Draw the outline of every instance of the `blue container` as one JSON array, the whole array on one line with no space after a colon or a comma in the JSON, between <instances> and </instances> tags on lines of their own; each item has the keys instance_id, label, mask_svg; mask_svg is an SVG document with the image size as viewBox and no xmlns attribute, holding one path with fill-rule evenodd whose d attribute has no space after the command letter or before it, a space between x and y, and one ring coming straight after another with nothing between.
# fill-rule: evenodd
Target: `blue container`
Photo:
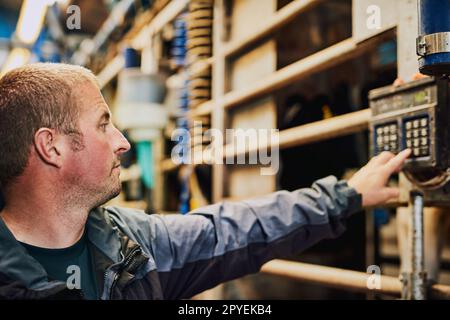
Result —
<instances>
[{"instance_id":1,"label":"blue container","mask_svg":"<svg viewBox=\"0 0 450 320\"><path fill-rule=\"evenodd\" d=\"M187 33L185 28L178 28L180 29L175 29L174 33L174 37L182 37L186 38L187 37Z\"/></svg>"},{"instance_id":2,"label":"blue container","mask_svg":"<svg viewBox=\"0 0 450 320\"><path fill-rule=\"evenodd\" d=\"M171 55L175 57L184 57L186 54L186 49L183 47L172 47L171 50Z\"/></svg>"},{"instance_id":3,"label":"blue container","mask_svg":"<svg viewBox=\"0 0 450 320\"><path fill-rule=\"evenodd\" d=\"M178 37L173 39L173 46L176 47L180 47L184 48L186 44L186 38L184 37Z\"/></svg>"},{"instance_id":4,"label":"blue container","mask_svg":"<svg viewBox=\"0 0 450 320\"><path fill-rule=\"evenodd\" d=\"M419 0L419 35L422 36L443 32L450 32L450 0ZM422 73L432 75L450 74L450 53L446 52L440 53L430 54L419 58L419 68Z\"/></svg>"},{"instance_id":5,"label":"blue container","mask_svg":"<svg viewBox=\"0 0 450 320\"><path fill-rule=\"evenodd\" d=\"M176 29L180 28L184 28L186 27L186 23L184 19L183 18L179 18L174 21L174 26Z\"/></svg>"},{"instance_id":6,"label":"blue container","mask_svg":"<svg viewBox=\"0 0 450 320\"><path fill-rule=\"evenodd\" d=\"M131 68L140 67L140 56L137 50L136 50L132 48L128 47L129 48L125 48L124 52L125 62L125 68Z\"/></svg>"}]
</instances>

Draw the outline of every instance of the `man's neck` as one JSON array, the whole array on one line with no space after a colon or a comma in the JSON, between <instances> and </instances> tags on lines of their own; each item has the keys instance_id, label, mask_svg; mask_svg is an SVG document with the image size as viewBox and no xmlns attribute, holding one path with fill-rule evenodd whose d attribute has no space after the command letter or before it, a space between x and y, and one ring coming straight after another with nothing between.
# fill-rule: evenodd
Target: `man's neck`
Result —
<instances>
[{"instance_id":1,"label":"man's neck","mask_svg":"<svg viewBox=\"0 0 450 320\"><path fill-rule=\"evenodd\" d=\"M5 207L0 214L1 217L14 236L18 241L39 247L48 248L65 248L74 244L80 239L83 234L87 218L90 209L70 206L71 203L80 203L76 201L67 201L67 199L57 199L54 197L45 201L43 197L39 197L35 194L31 193L21 192L23 196L19 199L9 198L6 203Z\"/></svg>"}]
</instances>

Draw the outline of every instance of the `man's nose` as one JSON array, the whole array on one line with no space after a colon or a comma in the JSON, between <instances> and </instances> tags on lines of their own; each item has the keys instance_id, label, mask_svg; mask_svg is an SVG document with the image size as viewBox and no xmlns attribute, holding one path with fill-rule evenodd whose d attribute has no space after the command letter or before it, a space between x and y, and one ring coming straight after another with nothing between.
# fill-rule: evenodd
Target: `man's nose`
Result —
<instances>
[{"instance_id":1,"label":"man's nose","mask_svg":"<svg viewBox=\"0 0 450 320\"><path fill-rule=\"evenodd\" d=\"M117 143L115 150L116 150L116 153L121 154L126 153L131 147L130 143L128 141L122 133L116 128L115 127L116 132L116 136L117 136L115 140Z\"/></svg>"}]
</instances>

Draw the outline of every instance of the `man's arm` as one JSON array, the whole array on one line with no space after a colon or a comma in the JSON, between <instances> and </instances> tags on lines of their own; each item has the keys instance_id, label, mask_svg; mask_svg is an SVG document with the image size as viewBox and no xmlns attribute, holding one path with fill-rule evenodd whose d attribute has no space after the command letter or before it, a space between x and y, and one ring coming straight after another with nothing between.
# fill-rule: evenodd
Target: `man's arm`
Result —
<instances>
[{"instance_id":1,"label":"man's arm","mask_svg":"<svg viewBox=\"0 0 450 320\"><path fill-rule=\"evenodd\" d=\"M375 158L347 182L338 180L334 177L329 177L316 181L311 188L300 189L292 192L280 191L266 196L239 202L223 202L194 210L188 215L153 215L145 217L147 223L145 227L151 236L147 240L148 247L154 257L165 298L170 299L187 298L223 282L251 273L257 272L264 263L275 258L288 257L300 252L323 239L336 237L344 232L347 218L353 213L360 210L362 204L371 205L382 203L397 195L397 190L385 187L387 180L391 174L399 169L407 156L406 152L394 158L392 154L385 154Z\"/></svg>"}]
</instances>

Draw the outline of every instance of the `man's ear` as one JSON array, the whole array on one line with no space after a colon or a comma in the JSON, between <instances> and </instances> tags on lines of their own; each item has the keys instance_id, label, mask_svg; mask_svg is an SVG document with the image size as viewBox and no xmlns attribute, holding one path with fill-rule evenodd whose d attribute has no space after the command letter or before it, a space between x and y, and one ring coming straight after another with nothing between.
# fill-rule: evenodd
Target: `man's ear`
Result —
<instances>
[{"instance_id":1,"label":"man's ear","mask_svg":"<svg viewBox=\"0 0 450 320\"><path fill-rule=\"evenodd\" d=\"M35 134L34 139L34 143L35 149L41 160L50 165L60 168L62 165L62 153L63 146L60 144L63 142L55 130L47 128L40 128Z\"/></svg>"}]
</instances>

